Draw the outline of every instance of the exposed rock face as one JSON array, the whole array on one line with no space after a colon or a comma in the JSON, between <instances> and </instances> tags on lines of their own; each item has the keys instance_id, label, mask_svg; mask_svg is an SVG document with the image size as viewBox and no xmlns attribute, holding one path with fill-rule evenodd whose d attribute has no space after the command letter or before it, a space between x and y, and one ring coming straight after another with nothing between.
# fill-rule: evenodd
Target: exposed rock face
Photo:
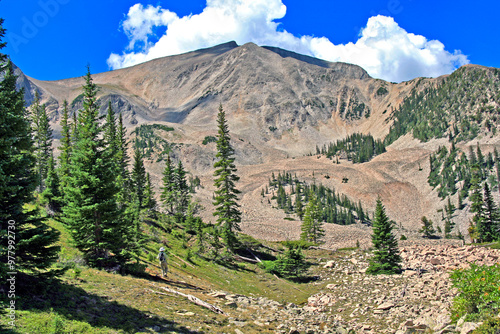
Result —
<instances>
[{"instance_id":1,"label":"exposed rock face","mask_svg":"<svg viewBox=\"0 0 500 334\"><path fill-rule=\"evenodd\" d=\"M239 46L232 42L207 49L200 50L181 55L161 58L129 68L93 75L100 89L99 93L103 103L110 99L123 101L114 105L116 112L122 112L130 125L153 121L203 126L214 121L218 106L221 102L230 116L229 123L237 126L237 132L265 140L278 139L289 131L328 124L335 127L334 132L329 131L329 136L341 138L345 135L345 122L354 128L348 132L361 131L360 127L381 127L382 132L388 126L383 120L369 117L386 109L392 98L397 96L401 90L407 90L407 86L393 89L392 84L370 78L366 71L358 66L344 63L333 63L272 47L260 47L252 43ZM60 105L63 99L67 99L73 111L78 110L78 97L81 93L82 77L64 80L47 82L34 80L29 81L39 86L44 99L55 99ZM383 86L387 88L389 95L377 95L377 90Z\"/></svg>"}]
</instances>

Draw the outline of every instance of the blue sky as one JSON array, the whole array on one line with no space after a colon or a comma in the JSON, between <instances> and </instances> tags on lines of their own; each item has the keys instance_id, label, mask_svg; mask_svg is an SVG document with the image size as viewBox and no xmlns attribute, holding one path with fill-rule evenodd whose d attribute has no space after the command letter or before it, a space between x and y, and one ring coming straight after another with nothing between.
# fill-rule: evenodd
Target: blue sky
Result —
<instances>
[{"instance_id":1,"label":"blue sky","mask_svg":"<svg viewBox=\"0 0 500 334\"><path fill-rule=\"evenodd\" d=\"M0 0L0 15L5 21L7 47L3 51L29 76L43 80L53 80L84 75L87 63L94 73L131 65L157 57L184 52L233 40L241 44L251 41L261 45L273 45L332 61L353 62L363 67L373 76L392 81L403 81L418 76L435 76L451 72L455 67L468 63L500 67L498 28L494 27L500 7L499 1L480 1L473 4L468 1L386 0L357 1L313 0L210 0L154 1L102 0Z\"/></svg>"}]
</instances>

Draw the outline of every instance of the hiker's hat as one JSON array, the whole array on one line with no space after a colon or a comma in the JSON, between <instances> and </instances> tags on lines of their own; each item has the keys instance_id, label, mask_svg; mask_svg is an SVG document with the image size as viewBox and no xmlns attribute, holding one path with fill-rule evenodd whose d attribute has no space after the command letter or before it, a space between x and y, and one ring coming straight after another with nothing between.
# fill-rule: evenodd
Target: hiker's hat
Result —
<instances>
[{"instance_id":1,"label":"hiker's hat","mask_svg":"<svg viewBox=\"0 0 500 334\"><path fill-rule=\"evenodd\" d=\"M166 248L162 247L160 248L160 252L165 251L165 249Z\"/></svg>"}]
</instances>

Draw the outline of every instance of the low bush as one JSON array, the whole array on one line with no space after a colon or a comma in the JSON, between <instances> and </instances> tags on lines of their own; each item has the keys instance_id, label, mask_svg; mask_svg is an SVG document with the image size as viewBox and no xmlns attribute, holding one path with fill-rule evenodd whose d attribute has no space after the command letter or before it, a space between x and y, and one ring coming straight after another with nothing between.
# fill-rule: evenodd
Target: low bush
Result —
<instances>
[{"instance_id":1,"label":"low bush","mask_svg":"<svg viewBox=\"0 0 500 334\"><path fill-rule=\"evenodd\" d=\"M477 328L471 333L473 334L499 334L500 332L500 318L498 317L496 318L491 318L483 322L483 324Z\"/></svg>"},{"instance_id":2,"label":"low bush","mask_svg":"<svg viewBox=\"0 0 500 334\"><path fill-rule=\"evenodd\" d=\"M479 321L491 318L499 313L500 309L500 263L493 266L479 266L472 263L470 269L465 269L455 270L451 275L451 279L454 287L458 289L458 294L454 299L452 307L452 317L455 321L464 316L466 321Z\"/></svg>"},{"instance_id":3,"label":"low bush","mask_svg":"<svg viewBox=\"0 0 500 334\"><path fill-rule=\"evenodd\" d=\"M305 260L300 247L291 247L286 250L284 254L280 256L274 261L264 261L261 263L261 267L268 272L272 273L284 278L295 280L302 278L307 271L309 264Z\"/></svg>"}]
</instances>

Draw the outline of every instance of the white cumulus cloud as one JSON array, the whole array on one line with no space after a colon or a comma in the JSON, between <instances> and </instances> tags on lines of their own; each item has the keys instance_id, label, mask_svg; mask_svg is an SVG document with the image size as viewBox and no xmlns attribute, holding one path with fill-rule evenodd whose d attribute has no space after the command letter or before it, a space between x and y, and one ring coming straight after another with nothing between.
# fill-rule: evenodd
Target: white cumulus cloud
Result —
<instances>
[{"instance_id":1,"label":"white cumulus cloud","mask_svg":"<svg viewBox=\"0 0 500 334\"><path fill-rule=\"evenodd\" d=\"M366 26L361 30L358 40L354 43L334 45L327 37L303 36L299 38L283 29L278 29L279 24L274 21L285 17L286 7L281 0L208 0L202 13L181 17L167 9L139 4L132 6L122 24L123 29L130 42L122 54L111 53L107 61L110 68L116 69L130 66L160 57L182 53L212 46L233 40L241 45L248 42L278 47L330 61L339 61L356 64L364 68L372 77L398 82L421 76L432 77L450 73L456 68L469 62L466 56L459 51L449 52L439 40L429 40L423 36L407 32L396 23L393 18L379 15L369 18ZM155 36L155 42L151 42L154 28L164 28L165 32L161 37Z\"/></svg>"}]
</instances>

